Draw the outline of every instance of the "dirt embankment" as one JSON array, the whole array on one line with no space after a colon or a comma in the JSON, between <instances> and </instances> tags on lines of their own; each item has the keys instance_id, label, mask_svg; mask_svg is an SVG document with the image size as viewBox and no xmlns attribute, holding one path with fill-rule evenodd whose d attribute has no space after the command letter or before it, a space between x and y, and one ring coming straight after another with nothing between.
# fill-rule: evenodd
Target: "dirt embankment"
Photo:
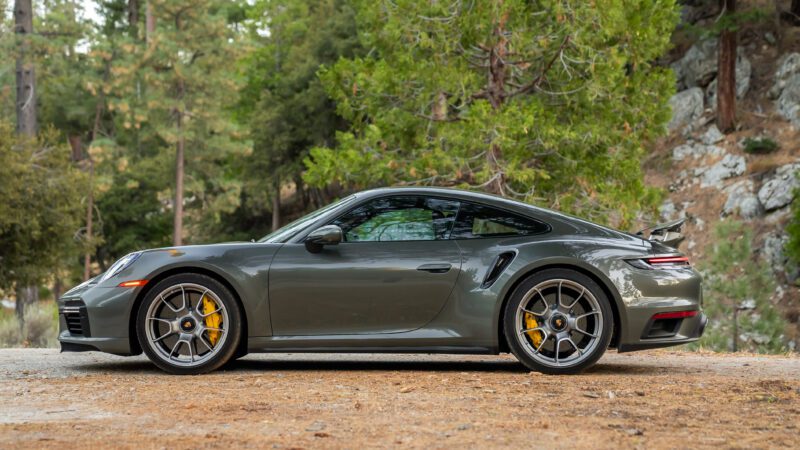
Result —
<instances>
[{"instance_id":1,"label":"dirt embankment","mask_svg":"<svg viewBox=\"0 0 800 450\"><path fill-rule=\"evenodd\" d=\"M656 448L709 447L800 448L800 358L663 352L606 355L597 366L581 376L558 377L526 372L511 356L349 355L252 355L232 365L229 370L198 377L177 377L161 374L143 358L122 358L97 354L59 354L54 350L0 350L0 448L41 447L76 448L96 447L151 448L243 447L264 448L484 447L607 448L630 447Z\"/></svg>"}]
</instances>

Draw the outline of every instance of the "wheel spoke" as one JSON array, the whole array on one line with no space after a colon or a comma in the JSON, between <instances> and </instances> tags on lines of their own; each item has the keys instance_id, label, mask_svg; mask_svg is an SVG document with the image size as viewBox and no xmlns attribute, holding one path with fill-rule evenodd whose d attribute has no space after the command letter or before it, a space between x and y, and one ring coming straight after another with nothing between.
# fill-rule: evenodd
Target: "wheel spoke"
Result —
<instances>
[{"instance_id":1,"label":"wheel spoke","mask_svg":"<svg viewBox=\"0 0 800 450\"><path fill-rule=\"evenodd\" d=\"M148 317L147 320L157 321L166 323L172 325L172 321L165 319L153 317Z\"/></svg>"},{"instance_id":2,"label":"wheel spoke","mask_svg":"<svg viewBox=\"0 0 800 450\"><path fill-rule=\"evenodd\" d=\"M561 338L563 339L557 339L556 342L555 351L554 349L555 355L555 359L556 365L560 364L560 343L566 339Z\"/></svg>"},{"instance_id":3,"label":"wheel spoke","mask_svg":"<svg viewBox=\"0 0 800 450\"><path fill-rule=\"evenodd\" d=\"M199 337L200 342L201 342L210 350L208 351L213 351L213 348L201 334Z\"/></svg>"},{"instance_id":4,"label":"wheel spoke","mask_svg":"<svg viewBox=\"0 0 800 450\"><path fill-rule=\"evenodd\" d=\"M524 308L521 305L519 309L524 312L538 317L544 317L544 313L537 313L530 310Z\"/></svg>"},{"instance_id":5,"label":"wheel spoke","mask_svg":"<svg viewBox=\"0 0 800 450\"><path fill-rule=\"evenodd\" d=\"M558 285L557 296L557 304L559 307L563 307L562 300L562 289L563 281L560 281Z\"/></svg>"},{"instance_id":6,"label":"wheel spoke","mask_svg":"<svg viewBox=\"0 0 800 450\"><path fill-rule=\"evenodd\" d=\"M204 318L208 317L214 314L222 311L222 307L220 307L217 309L207 314L200 313L200 316ZM200 311L199 307L198 310L199 311Z\"/></svg>"},{"instance_id":7,"label":"wheel spoke","mask_svg":"<svg viewBox=\"0 0 800 450\"><path fill-rule=\"evenodd\" d=\"M568 309L572 309L578 302L582 297L586 291L585 287L584 289L583 287L581 293L567 308Z\"/></svg>"},{"instance_id":8,"label":"wheel spoke","mask_svg":"<svg viewBox=\"0 0 800 450\"><path fill-rule=\"evenodd\" d=\"M549 338L549 336L545 334L545 336L542 340L537 348L536 348L534 353L537 354L539 353L541 349Z\"/></svg>"},{"instance_id":9,"label":"wheel spoke","mask_svg":"<svg viewBox=\"0 0 800 450\"><path fill-rule=\"evenodd\" d=\"M593 338L598 338L598 335L595 335L588 332L576 326L572 329L575 331L590 337Z\"/></svg>"},{"instance_id":10,"label":"wheel spoke","mask_svg":"<svg viewBox=\"0 0 800 450\"><path fill-rule=\"evenodd\" d=\"M225 329L218 328L206 327L205 330L210 331L215 331L223 333L227 332L226 331Z\"/></svg>"},{"instance_id":11,"label":"wheel spoke","mask_svg":"<svg viewBox=\"0 0 800 450\"><path fill-rule=\"evenodd\" d=\"M520 331L521 334L524 334L535 331L539 331L546 335L546 329L542 327L534 327L536 328L532 328L521 330Z\"/></svg>"},{"instance_id":12,"label":"wheel spoke","mask_svg":"<svg viewBox=\"0 0 800 450\"><path fill-rule=\"evenodd\" d=\"M192 341L187 341L187 345L191 362L194 362L195 360L194 353L192 349Z\"/></svg>"},{"instance_id":13,"label":"wheel spoke","mask_svg":"<svg viewBox=\"0 0 800 450\"><path fill-rule=\"evenodd\" d=\"M180 287L182 295L182 300L183 304L181 310L186 310L187 308L186 296L184 286L183 288L183 284L181 284Z\"/></svg>"},{"instance_id":14,"label":"wheel spoke","mask_svg":"<svg viewBox=\"0 0 800 450\"><path fill-rule=\"evenodd\" d=\"M157 338L152 340L153 343L156 343L162 341L162 340L175 334L176 333L170 330L169 332Z\"/></svg>"},{"instance_id":15,"label":"wheel spoke","mask_svg":"<svg viewBox=\"0 0 800 450\"><path fill-rule=\"evenodd\" d=\"M172 311L175 313L177 313L181 311L181 309L179 308L177 309L173 307L173 305L164 298L160 293L159 297L162 302Z\"/></svg>"},{"instance_id":16,"label":"wheel spoke","mask_svg":"<svg viewBox=\"0 0 800 450\"><path fill-rule=\"evenodd\" d=\"M565 339L575 348L578 353L578 357L582 356L583 355L583 351L576 345L576 343L570 338Z\"/></svg>"},{"instance_id":17,"label":"wheel spoke","mask_svg":"<svg viewBox=\"0 0 800 450\"><path fill-rule=\"evenodd\" d=\"M173 347L169 354L169 359L172 360L172 356L175 352L179 345L183 342L182 340L178 340Z\"/></svg>"},{"instance_id":18,"label":"wheel spoke","mask_svg":"<svg viewBox=\"0 0 800 450\"><path fill-rule=\"evenodd\" d=\"M598 311L593 311L577 316L575 319L576 321L581 319L592 315L598 315L601 313Z\"/></svg>"}]
</instances>

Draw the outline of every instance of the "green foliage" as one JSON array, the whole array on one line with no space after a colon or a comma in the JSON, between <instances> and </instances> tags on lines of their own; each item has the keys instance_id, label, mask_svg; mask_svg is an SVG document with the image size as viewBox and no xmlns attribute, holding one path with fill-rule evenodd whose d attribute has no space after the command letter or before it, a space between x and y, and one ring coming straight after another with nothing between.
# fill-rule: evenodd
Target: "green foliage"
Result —
<instances>
[{"instance_id":1,"label":"green foliage","mask_svg":"<svg viewBox=\"0 0 800 450\"><path fill-rule=\"evenodd\" d=\"M27 347L41 348L46 347L55 347L57 343L58 319L56 302L38 302L28 306L25 311L24 325L22 331L15 316L11 314L0 316L0 348Z\"/></svg>"},{"instance_id":2,"label":"green foliage","mask_svg":"<svg viewBox=\"0 0 800 450\"><path fill-rule=\"evenodd\" d=\"M29 285L42 281L63 265L64 259L77 254L80 248L73 238L80 227L81 197L79 190L85 186L85 178L70 164L70 150L58 140L53 130L46 130L37 138L29 138L15 135L12 125L0 121L0 289L10 290L16 285Z\"/></svg>"},{"instance_id":3,"label":"green foliage","mask_svg":"<svg viewBox=\"0 0 800 450\"><path fill-rule=\"evenodd\" d=\"M670 113L666 104L675 84L671 73L650 63L669 48L669 37L678 19L674 1L530 2L521 0L476 2L364 1L355 1L359 34L364 46L370 49L368 56L344 59L320 75L341 116L352 123L350 129L337 135L336 146L320 146L311 150L304 179L315 187L337 182L354 189L387 184L433 184L485 190L541 204L624 227L643 209L652 210L660 194L644 185L639 162L644 153L643 143L662 134Z\"/></svg>"},{"instance_id":4,"label":"green foliage","mask_svg":"<svg viewBox=\"0 0 800 450\"><path fill-rule=\"evenodd\" d=\"M751 247L752 231L740 222L726 221L718 224L714 231L714 242L711 252L700 267L704 277L704 309L709 318L709 324L703 337L695 347L699 346L719 351L731 350L733 343L733 327L734 309L748 303L755 309L738 311L738 329L739 349L761 353L778 353L786 350L784 334L786 323L770 300L775 290L774 280L770 274L768 265L754 255Z\"/></svg>"},{"instance_id":5,"label":"green foliage","mask_svg":"<svg viewBox=\"0 0 800 450\"><path fill-rule=\"evenodd\" d=\"M800 264L800 192L796 192L795 197L791 205L791 218L786 229L789 239L785 247L786 255L796 264ZM800 172L794 175L800 178Z\"/></svg>"},{"instance_id":6,"label":"green foliage","mask_svg":"<svg viewBox=\"0 0 800 450\"><path fill-rule=\"evenodd\" d=\"M239 162L244 181L243 206L247 217L238 217L240 223L252 223L252 233L259 236L267 231L270 221L262 219L272 211L272 200L280 183L295 181L301 194L304 187L300 179L303 158L307 156L309 147L334 143L334 131L344 129L347 124L336 114L335 105L327 96L317 74L321 65L333 64L341 57L352 57L362 52L355 29L355 13L344 0L312 0L299 2L290 0L260 0L255 3L250 13L252 20L250 35L257 47L245 61L244 73L248 82L242 90L237 116L239 120L249 125L253 142L253 153ZM264 36L263 29L269 29L269 34Z\"/></svg>"},{"instance_id":7,"label":"green foliage","mask_svg":"<svg viewBox=\"0 0 800 450\"><path fill-rule=\"evenodd\" d=\"M751 154L765 154L770 153L776 151L779 147L778 143L770 138L746 138L744 141L744 152Z\"/></svg>"}]
</instances>

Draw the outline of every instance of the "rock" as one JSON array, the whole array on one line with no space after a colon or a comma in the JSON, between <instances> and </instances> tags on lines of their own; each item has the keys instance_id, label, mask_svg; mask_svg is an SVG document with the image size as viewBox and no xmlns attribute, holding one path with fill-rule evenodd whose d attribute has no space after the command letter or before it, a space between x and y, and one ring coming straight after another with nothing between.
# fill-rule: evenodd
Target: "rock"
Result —
<instances>
[{"instance_id":1,"label":"rock","mask_svg":"<svg viewBox=\"0 0 800 450\"><path fill-rule=\"evenodd\" d=\"M764 35L764 39L771 45L775 45L777 41L776 37L775 37L774 33L767 31Z\"/></svg>"},{"instance_id":2,"label":"rock","mask_svg":"<svg viewBox=\"0 0 800 450\"><path fill-rule=\"evenodd\" d=\"M696 87L679 92L670 98L669 102L672 112L672 117L668 125L668 130L673 131L686 125L690 125L695 121L702 116L704 108L704 100L703 92L699 87Z\"/></svg>"},{"instance_id":3,"label":"rock","mask_svg":"<svg viewBox=\"0 0 800 450\"><path fill-rule=\"evenodd\" d=\"M677 161L681 161L690 157L696 159L706 156L719 156L725 153L722 148L712 145L705 145L698 143L692 142L675 147L673 150L673 160Z\"/></svg>"},{"instance_id":4,"label":"rock","mask_svg":"<svg viewBox=\"0 0 800 450\"><path fill-rule=\"evenodd\" d=\"M762 206L754 192L754 183L750 180L743 180L729 186L724 190L728 196L722 212L723 217L736 214L745 219L751 219L760 215L762 211Z\"/></svg>"},{"instance_id":5,"label":"rock","mask_svg":"<svg viewBox=\"0 0 800 450\"><path fill-rule=\"evenodd\" d=\"M736 80L736 97L739 99L743 98L749 90L752 71L752 66L749 60L740 52L737 55L737 59L735 72ZM717 104L716 96L717 92L717 79L715 78L708 86L706 89L706 97L707 105L715 111Z\"/></svg>"},{"instance_id":6,"label":"rock","mask_svg":"<svg viewBox=\"0 0 800 450\"><path fill-rule=\"evenodd\" d=\"M789 78L776 101L776 108L778 112L796 128L800 130L800 72Z\"/></svg>"},{"instance_id":7,"label":"rock","mask_svg":"<svg viewBox=\"0 0 800 450\"><path fill-rule=\"evenodd\" d=\"M788 205L793 199L795 190L800 188L800 182L796 175L800 168L800 163L783 165L777 169L774 175L764 182L758 192L758 198L763 205L766 211L771 211Z\"/></svg>"},{"instance_id":8,"label":"rock","mask_svg":"<svg viewBox=\"0 0 800 450\"><path fill-rule=\"evenodd\" d=\"M787 235L776 233L770 233L765 238L761 250L761 254L763 258L770 266L774 272L779 272L784 270L788 261L788 259L784 251L785 246L789 239Z\"/></svg>"},{"instance_id":9,"label":"rock","mask_svg":"<svg viewBox=\"0 0 800 450\"><path fill-rule=\"evenodd\" d=\"M711 187L722 188L721 184L722 180L741 175L745 172L746 166L745 157L731 154L726 154L721 161L701 172L701 187Z\"/></svg>"},{"instance_id":10,"label":"rock","mask_svg":"<svg viewBox=\"0 0 800 450\"><path fill-rule=\"evenodd\" d=\"M782 58L778 68L775 73L773 84L768 93L771 98L776 99L778 98L786 86L789 79L800 72L800 53L790 53Z\"/></svg>"},{"instance_id":11,"label":"rock","mask_svg":"<svg viewBox=\"0 0 800 450\"><path fill-rule=\"evenodd\" d=\"M718 43L717 39L708 39L697 43L688 50L681 59L676 62L672 67L675 72L678 83L678 88L690 88L700 86L705 86L713 80L717 72L717 51Z\"/></svg>"},{"instance_id":12,"label":"rock","mask_svg":"<svg viewBox=\"0 0 800 450\"><path fill-rule=\"evenodd\" d=\"M707 130L701 137L701 141L707 145L712 145L722 140L724 136L717 127L717 126L712 124Z\"/></svg>"},{"instance_id":13,"label":"rock","mask_svg":"<svg viewBox=\"0 0 800 450\"><path fill-rule=\"evenodd\" d=\"M659 207L660 220L667 221L672 220L676 212L676 209L674 203L668 199Z\"/></svg>"}]
</instances>

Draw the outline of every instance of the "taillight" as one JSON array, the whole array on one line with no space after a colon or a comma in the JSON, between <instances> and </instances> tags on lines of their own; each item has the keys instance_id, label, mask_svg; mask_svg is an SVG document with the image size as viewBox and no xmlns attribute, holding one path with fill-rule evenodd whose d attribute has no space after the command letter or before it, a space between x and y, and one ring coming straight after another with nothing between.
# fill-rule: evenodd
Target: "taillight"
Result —
<instances>
[{"instance_id":1,"label":"taillight","mask_svg":"<svg viewBox=\"0 0 800 450\"><path fill-rule=\"evenodd\" d=\"M690 266L688 257L684 256L660 256L658 257L653 257L637 259L632 259L626 260L628 263L637 268L644 269L657 269L684 268Z\"/></svg>"}]
</instances>

